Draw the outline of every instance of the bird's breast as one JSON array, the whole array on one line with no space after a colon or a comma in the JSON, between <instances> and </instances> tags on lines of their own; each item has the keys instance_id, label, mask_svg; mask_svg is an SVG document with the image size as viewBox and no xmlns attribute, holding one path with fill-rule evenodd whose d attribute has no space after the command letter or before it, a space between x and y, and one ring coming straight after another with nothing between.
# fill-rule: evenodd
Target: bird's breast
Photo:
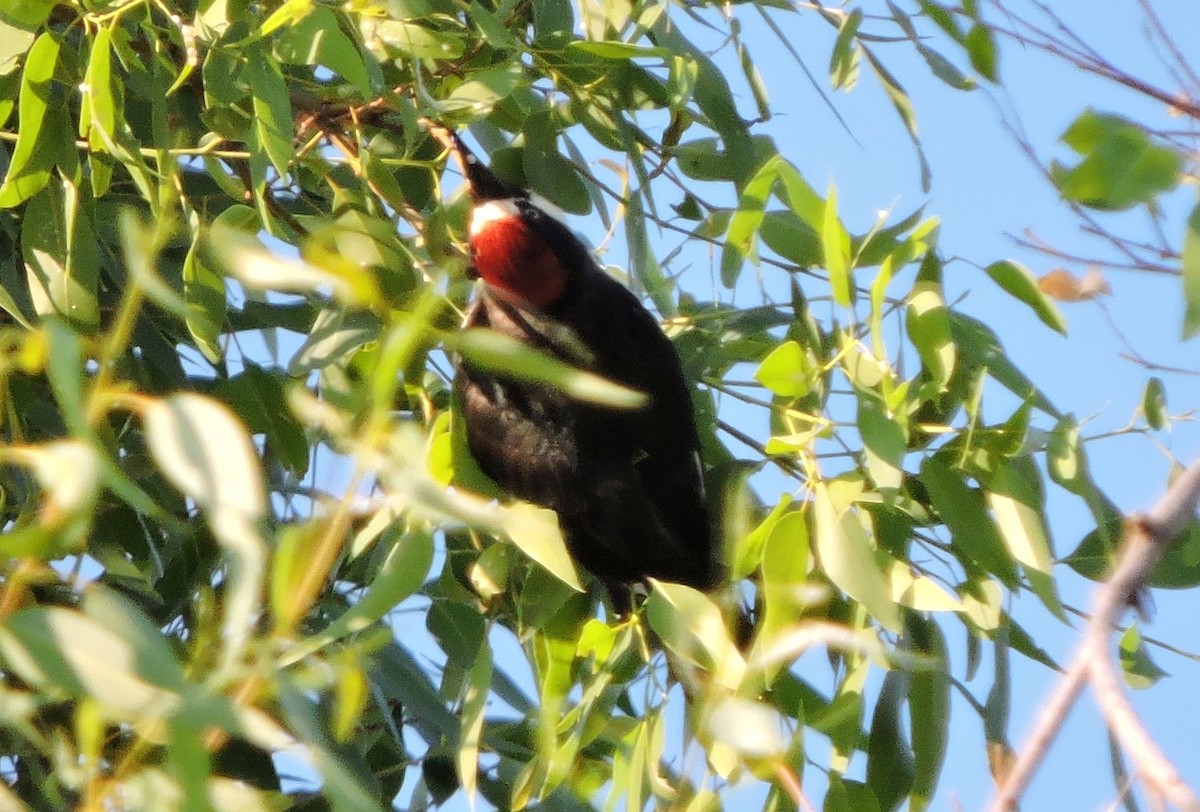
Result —
<instances>
[{"instance_id":1,"label":"bird's breast","mask_svg":"<svg viewBox=\"0 0 1200 812\"><path fill-rule=\"evenodd\" d=\"M471 244L475 271L490 285L504 289L537 307L547 307L561 297L566 290L567 272L553 249L517 215L497 217L494 211L486 210L476 212L471 225Z\"/></svg>"}]
</instances>

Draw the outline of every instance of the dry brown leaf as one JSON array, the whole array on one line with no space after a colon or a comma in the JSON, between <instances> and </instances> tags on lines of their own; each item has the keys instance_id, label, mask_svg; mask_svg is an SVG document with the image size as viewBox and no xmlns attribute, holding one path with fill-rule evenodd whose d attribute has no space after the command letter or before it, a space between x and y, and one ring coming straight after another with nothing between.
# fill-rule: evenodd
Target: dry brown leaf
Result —
<instances>
[{"instance_id":1,"label":"dry brown leaf","mask_svg":"<svg viewBox=\"0 0 1200 812\"><path fill-rule=\"evenodd\" d=\"M1087 301L1103 295L1111 295L1111 289L1105 277L1098 267L1092 266L1081 279L1064 268L1055 268L1038 280L1038 288L1048 296L1059 301L1070 302Z\"/></svg>"}]
</instances>

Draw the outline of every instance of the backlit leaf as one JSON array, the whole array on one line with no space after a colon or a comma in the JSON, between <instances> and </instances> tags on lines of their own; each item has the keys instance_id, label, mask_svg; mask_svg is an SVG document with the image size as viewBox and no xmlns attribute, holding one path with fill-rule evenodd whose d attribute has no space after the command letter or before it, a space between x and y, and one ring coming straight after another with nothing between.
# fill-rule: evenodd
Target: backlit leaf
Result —
<instances>
[{"instance_id":1,"label":"backlit leaf","mask_svg":"<svg viewBox=\"0 0 1200 812\"><path fill-rule=\"evenodd\" d=\"M1175 149L1157 145L1140 126L1121 117L1087 110L1077 118L1063 135L1062 140L1084 157L1075 167L1067 167L1055 161L1051 167L1051 177L1065 197L1090 207L1102 210L1121 210L1153 200L1156 196L1174 188L1181 178L1182 157Z\"/></svg>"},{"instance_id":2,"label":"backlit leaf","mask_svg":"<svg viewBox=\"0 0 1200 812\"><path fill-rule=\"evenodd\" d=\"M877 553L853 506L847 501L848 487L840 486L835 489L829 485L821 484L815 488L815 532L816 550L822 571L845 593L865 606L872 616L888 629L899 630L901 623L900 614L892 598L890 585L884 569L877 559Z\"/></svg>"}]
</instances>

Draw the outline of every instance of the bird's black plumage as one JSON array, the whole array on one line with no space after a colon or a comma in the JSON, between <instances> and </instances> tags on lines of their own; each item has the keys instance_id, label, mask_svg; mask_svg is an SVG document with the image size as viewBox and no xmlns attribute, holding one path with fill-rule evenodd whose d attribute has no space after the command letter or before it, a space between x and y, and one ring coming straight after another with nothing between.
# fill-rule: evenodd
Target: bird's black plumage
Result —
<instances>
[{"instance_id":1,"label":"bird's black plumage","mask_svg":"<svg viewBox=\"0 0 1200 812\"><path fill-rule=\"evenodd\" d=\"M696 424L689 389L673 345L636 297L597 266L588 249L567 227L529 199L528 193L504 182L480 164L455 138L477 213L490 203L504 202L472 225L472 254L483 281L466 320L466 328L487 327L649 395L649 405L639 410L608 409L576 401L554 388L506 379L460 360L456 378L469 447L482 469L510 495L556 510L569 549L577 562L610 585L653 577L708 589L722 578L703 486ZM526 287L526 272L545 282ZM487 217L513 217L514 222L494 223ZM499 239L488 234L492 228L507 229Z\"/></svg>"}]
</instances>

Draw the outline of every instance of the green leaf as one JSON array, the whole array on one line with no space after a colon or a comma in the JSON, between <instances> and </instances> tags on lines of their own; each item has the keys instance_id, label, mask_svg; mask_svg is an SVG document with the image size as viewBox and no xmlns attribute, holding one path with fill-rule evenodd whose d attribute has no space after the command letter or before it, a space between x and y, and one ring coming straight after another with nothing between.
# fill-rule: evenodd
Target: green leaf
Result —
<instances>
[{"instance_id":1,"label":"green leaf","mask_svg":"<svg viewBox=\"0 0 1200 812\"><path fill-rule=\"evenodd\" d=\"M859 71L859 63L861 52L857 42L858 31L864 16L862 9L856 8L842 17L837 36L831 53L829 69L831 85L836 89L851 90L857 82Z\"/></svg>"},{"instance_id":2,"label":"green leaf","mask_svg":"<svg viewBox=\"0 0 1200 812\"><path fill-rule=\"evenodd\" d=\"M553 511L520 503L503 509L501 527L515 546L565 584L578 592L584 591L573 561L567 550L557 523L557 516Z\"/></svg>"},{"instance_id":3,"label":"green leaf","mask_svg":"<svg viewBox=\"0 0 1200 812\"><path fill-rule=\"evenodd\" d=\"M1162 558L1151 573L1148 583L1151 587L1169 589L1188 589L1200 585L1200 520L1190 520L1180 535L1164 552ZM1065 562L1073 569L1085 577L1098 581L1107 577L1115 560L1116 540L1120 538L1124 525L1124 519L1114 508L1108 522L1085 536L1077 547L1066 557Z\"/></svg>"},{"instance_id":4,"label":"green leaf","mask_svg":"<svg viewBox=\"0 0 1200 812\"><path fill-rule=\"evenodd\" d=\"M1142 410L1148 426L1156 430L1161 430L1166 423L1166 399L1164 387L1161 379L1153 375L1147 382L1142 396Z\"/></svg>"},{"instance_id":5,"label":"green leaf","mask_svg":"<svg viewBox=\"0 0 1200 812\"><path fill-rule=\"evenodd\" d=\"M288 375L301 378L314 371L323 369L331 365L344 363L365 345L378 340L381 335L381 325L375 317L368 313L348 312L340 308L327 308L319 311L304 341L290 361L287 368Z\"/></svg>"},{"instance_id":6,"label":"green leaf","mask_svg":"<svg viewBox=\"0 0 1200 812\"><path fill-rule=\"evenodd\" d=\"M639 189L630 193L625 212L626 223L625 227L631 275L638 280L664 318L671 318L679 314L671 282L666 277L654 253L647 231L643 200Z\"/></svg>"},{"instance_id":7,"label":"green leaf","mask_svg":"<svg viewBox=\"0 0 1200 812\"><path fill-rule=\"evenodd\" d=\"M894 810L909 793L914 781L914 756L901 724L902 708L906 693L908 675L894 670L886 673L873 713L867 750L866 781L883 810Z\"/></svg>"},{"instance_id":8,"label":"green leaf","mask_svg":"<svg viewBox=\"0 0 1200 812\"><path fill-rule=\"evenodd\" d=\"M4 16L8 23L19 29L27 31L34 31L42 27L58 3L54 0L8 0L4 5Z\"/></svg>"},{"instance_id":9,"label":"green leaf","mask_svg":"<svg viewBox=\"0 0 1200 812\"><path fill-rule=\"evenodd\" d=\"M304 744L321 780L321 794L331 805L334 812L373 809L379 807L380 785L358 749L334 741L324 720L318 716L317 709L307 691L303 690L289 679L276 675L274 680L279 707L288 726Z\"/></svg>"},{"instance_id":10,"label":"green leaf","mask_svg":"<svg viewBox=\"0 0 1200 812\"><path fill-rule=\"evenodd\" d=\"M928 493L933 507L950 532L953 540L955 553L999 578L1008 587L1015 590L1019 583L1016 567L986 507L981 493L967 486L961 474L945 463L939 454L926 459L921 468L920 477Z\"/></svg>"},{"instance_id":11,"label":"green leaf","mask_svg":"<svg viewBox=\"0 0 1200 812\"><path fill-rule=\"evenodd\" d=\"M288 88L277 63L260 53L251 53L245 64L246 77L252 90L254 147L265 153L281 178L287 178L289 165L293 157L294 126Z\"/></svg>"},{"instance_id":12,"label":"green leaf","mask_svg":"<svg viewBox=\"0 0 1200 812\"><path fill-rule=\"evenodd\" d=\"M1052 164L1050 174L1063 196L1089 207L1101 210L1124 210L1140 203L1148 203L1161 194L1175 188L1180 181L1183 158L1175 149L1156 145L1140 126L1118 116L1086 110L1061 137L1063 141L1084 157L1076 166L1068 168L1057 162Z\"/></svg>"},{"instance_id":13,"label":"green leaf","mask_svg":"<svg viewBox=\"0 0 1200 812\"><path fill-rule=\"evenodd\" d=\"M1022 265L1014 261L1005 260L993 263L985 269L987 274L1002 288L1013 297L1030 307L1042 322L1054 330L1064 335L1067 333L1067 324L1055 305L1039 288L1036 279L1030 271Z\"/></svg>"},{"instance_id":14,"label":"green leaf","mask_svg":"<svg viewBox=\"0 0 1200 812\"><path fill-rule=\"evenodd\" d=\"M908 637L911 651L926 656L935 663L934 667L915 671L908 677L909 730L912 744L913 764L913 775L908 808L913 812L921 812L928 807L937 788L949 741L949 727L951 719L951 682L948 675L948 662L945 642L940 628L936 622L911 613L906 616Z\"/></svg>"},{"instance_id":15,"label":"green leaf","mask_svg":"<svg viewBox=\"0 0 1200 812\"><path fill-rule=\"evenodd\" d=\"M1192 210L1187 222L1182 249L1181 268L1185 306L1185 311L1182 335L1185 340L1194 337L1200 330L1200 204Z\"/></svg>"},{"instance_id":16,"label":"green leaf","mask_svg":"<svg viewBox=\"0 0 1200 812\"><path fill-rule=\"evenodd\" d=\"M766 204L778 175L779 158L775 157L764 164L742 190L737 208L729 222L721 258L721 278L724 285L730 288L734 286L744 263L748 259L757 264L756 236L763 220Z\"/></svg>"},{"instance_id":17,"label":"green leaf","mask_svg":"<svg viewBox=\"0 0 1200 812\"><path fill-rule=\"evenodd\" d=\"M817 232L792 211L771 211L765 213L760 226L760 235L763 242L773 251L781 257L803 268L809 268L819 265L822 259L821 244Z\"/></svg>"},{"instance_id":18,"label":"green leaf","mask_svg":"<svg viewBox=\"0 0 1200 812\"><path fill-rule=\"evenodd\" d=\"M576 40L569 43L570 49L612 60L625 60L637 58L645 58L662 59L670 55L669 51L664 48L645 46L619 41L602 41Z\"/></svg>"},{"instance_id":19,"label":"green leaf","mask_svg":"<svg viewBox=\"0 0 1200 812\"><path fill-rule=\"evenodd\" d=\"M50 102L54 97L53 80L59 57L60 43L52 33L46 32L39 36L28 53L22 74L18 107L21 124L0 192L0 209L13 207L34 195L47 184L57 151L53 139L70 138L70 132L56 131L57 116L49 116Z\"/></svg>"},{"instance_id":20,"label":"green leaf","mask_svg":"<svg viewBox=\"0 0 1200 812\"><path fill-rule=\"evenodd\" d=\"M337 73L350 83L366 98L372 95L371 83L365 65L365 58L356 45L342 29L334 11L328 7L306 3L310 10L299 20L283 27L273 43L274 50L280 61L291 64L322 66Z\"/></svg>"},{"instance_id":21,"label":"green leaf","mask_svg":"<svg viewBox=\"0 0 1200 812\"><path fill-rule=\"evenodd\" d=\"M473 329L446 338L448 344L471 363L488 370L501 373L520 381L548 385L559 389L571 397L581 401L616 409L635 409L644 407L647 402L646 394L612 382L593 373L578 369L542 353L514 339L490 329Z\"/></svg>"},{"instance_id":22,"label":"green leaf","mask_svg":"<svg viewBox=\"0 0 1200 812\"><path fill-rule=\"evenodd\" d=\"M180 698L172 689L179 686L156 684L143 670L139 647L98 621L74 610L58 607L30 607L16 613L0 627L0 649L5 665L29 684L61 698L92 697L118 719L131 721L145 718L147 714L167 715L179 706ZM161 670L162 660L155 658L156 676L172 676Z\"/></svg>"},{"instance_id":23,"label":"green leaf","mask_svg":"<svg viewBox=\"0 0 1200 812\"><path fill-rule=\"evenodd\" d=\"M762 362L754 374L755 379L776 395L784 397L802 397L810 392L810 382L816 374L807 352L797 341L789 340L776 347Z\"/></svg>"},{"instance_id":24,"label":"green leaf","mask_svg":"<svg viewBox=\"0 0 1200 812\"><path fill-rule=\"evenodd\" d=\"M112 74L111 31L107 28L100 28L93 41L81 95L81 106L79 122L79 135L86 138L93 153L89 157L93 162L92 186L94 196L100 197L107 191L110 172L95 172L96 167L105 165L97 160L100 156L94 153L122 152L115 145L118 122L124 123L124 112L121 95L113 89Z\"/></svg>"},{"instance_id":25,"label":"green leaf","mask_svg":"<svg viewBox=\"0 0 1200 812\"><path fill-rule=\"evenodd\" d=\"M876 798L870 787L859 782L836 775L830 775L829 790L825 798L824 812L881 812L880 802Z\"/></svg>"},{"instance_id":26,"label":"green leaf","mask_svg":"<svg viewBox=\"0 0 1200 812\"><path fill-rule=\"evenodd\" d=\"M831 180L828 189L822 226L821 237L823 261L829 276L835 303L848 308L853 298L853 284L849 254L849 236L838 217L836 188Z\"/></svg>"},{"instance_id":27,"label":"green leaf","mask_svg":"<svg viewBox=\"0 0 1200 812\"><path fill-rule=\"evenodd\" d=\"M957 360L957 349L953 340L950 322L941 281L941 263L932 251L925 256L916 280L908 296L906 325L908 334L936 391L940 393L946 391L952 378Z\"/></svg>"},{"instance_id":28,"label":"green leaf","mask_svg":"<svg viewBox=\"0 0 1200 812\"><path fill-rule=\"evenodd\" d=\"M222 357L222 349L218 341L224 327L227 310L226 290L223 277L216 271L209 267L201 252L202 234L197 222L193 221L193 238L182 267L186 326L197 346L210 362L217 363Z\"/></svg>"},{"instance_id":29,"label":"green leaf","mask_svg":"<svg viewBox=\"0 0 1200 812\"><path fill-rule=\"evenodd\" d=\"M1161 679L1169 674L1158 667L1149 655L1136 624L1131 624L1122 635L1119 642L1119 658L1125 680L1130 687L1139 690L1151 687Z\"/></svg>"},{"instance_id":30,"label":"green leaf","mask_svg":"<svg viewBox=\"0 0 1200 812\"><path fill-rule=\"evenodd\" d=\"M182 391L162 399L151 400L144 408L143 419L147 445L157 465L171 483L204 510L214 536L230 558L223 621L223 665L228 668L240 657L258 619L267 554L258 526L266 514L266 495L259 457L243 424L226 406L209 397Z\"/></svg>"},{"instance_id":31,"label":"green leaf","mask_svg":"<svg viewBox=\"0 0 1200 812\"><path fill-rule=\"evenodd\" d=\"M591 200L588 190L575 165L552 149L544 151L527 148L523 156L525 175L532 189L545 197L564 211L577 214L585 214L590 210Z\"/></svg>"},{"instance_id":32,"label":"green leaf","mask_svg":"<svg viewBox=\"0 0 1200 812\"><path fill-rule=\"evenodd\" d=\"M476 664L480 647L486 647L486 624L484 618L474 607L450 600L438 600L433 603L426 617L426 625L451 664L466 671Z\"/></svg>"},{"instance_id":33,"label":"green leaf","mask_svg":"<svg viewBox=\"0 0 1200 812\"><path fill-rule=\"evenodd\" d=\"M902 484L904 479L903 462L907 447L907 433L905 427L894 414L889 414L883 402L875 397L861 395L858 399L857 423L863 443L864 461L868 472L877 490L885 494L895 494Z\"/></svg>"},{"instance_id":34,"label":"green leaf","mask_svg":"<svg viewBox=\"0 0 1200 812\"><path fill-rule=\"evenodd\" d=\"M470 666L461 709L461 729L456 760L461 787L466 795L470 807L474 807L478 781L480 745L484 726L486 706L493 675L492 652L487 640L483 640L479 646L474 663Z\"/></svg>"},{"instance_id":35,"label":"green leaf","mask_svg":"<svg viewBox=\"0 0 1200 812\"><path fill-rule=\"evenodd\" d=\"M919 139L916 115L911 99L901 84L869 49L863 49L864 54L900 117L913 143L920 166L922 190L927 192L930 187L930 171L927 159Z\"/></svg>"},{"instance_id":36,"label":"green leaf","mask_svg":"<svg viewBox=\"0 0 1200 812\"><path fill-rule=\"evenodd\" d=\"M731 691L738 689L746 670L746 663L726 629L720 610L709 597L687 586L651 579L652 590L645 604L646 617L651 627L673 653L684 660L710 672L715 683Z\"/></svg>"},{"instance_id":37,"label":"green leaf","mask_svg":"<svg viewBox=\"0 0 1200 812\"><path fill-rule=\"evenodd\" d=\"M304 427L288 409L284 386L289 382L283 371L266 370L256 364L246 362L241 373L218 382L211 392L226 401L247 424L252 433L265 435L267 451L277 456L287 468L302 477L307 471L311 449Z\"/></svg>"},{"instance_id":38,"label":"green leaf","mask_svg":"<svg viewBox=\"0 0 1200 812\"><path fill-rule=\"evenodd\" d=\"M1004 543L1012 557L1021 564L1033 591L1054 615L1065 622L1066 617L1058 596L1052 571L1054 559L1044 515L1045 510L1040 488L1040 475L1030 458L1022 457L1002 460L985 482L985 499L994 517Z\"/></svg>"},{"instance_id":39,"label":"green leaf","mask_svg":"<svg viewBox=\"0 0 1200 812\"><path fill-rule=\"evenodd\" d=\"M574 29L575 20L572 5L568 0L533 0L533 18L534 44L541 45L555 37L569 35Z\"/></svg>"},{"instance_id":40,"label":"green leaf","mask_svg":"<svg viewBox=\"0 0 1200 812\"><path fill-rule=\"evenodd\" d=\"M99 328L100 310L97 295L100 263L96 237L86 209L81 207L78 189L64 178L60 183L51 183L31 200L26 210L21 232L22 249L30 293L36 312L42 316L61 315L83 332L91 332Z\"/></svg>"},{"instance_id":41,"label":"green leaf","mask_svg":"<svg viewBox=\"0 0 1200 812\"><path fill-rule=\"evenodd\" d=\"M950 309L947 313L950 323L952 336L958 351L959 367L984 369L997 381L1019 397L1022 401L1029 400L1038 408L1057 419L1061 415L1034 384L1010 361L994 332L983 323Z\"/></svg>"},{"instance_id":42,"label":"green leaf","mask_svg":"<svg viewBox=\"0 0 1200 812\"><path fill-rule=\"evenodd\" d=\"M762 574L763 599L765 607L763 619L756 632L756 653L771 642L775 636L801 617L807 607L797 587L806 582L810 564L808 519L804 512L793 510L783 515L767 537L763 551Z\"/></svg>"},{"instance_id":43,"label":"green leaf","mask_svg":"<svg viewBox=\"0 0 1200 812\"><path fill-rule=\"evenodd\" d=\"M444 109L449 110L461 109L482 112L488 111L507 98L519 87L522 77L521 71L514 66L507 65L471 73L469 79L454 89L443 103Z\"/></svg>"},{"instance_id":44,"label":"green leaf","mask_svg":"<svg viewBox=\"0 0 1200 812\"><path fill-rule=\"evenodd\" d=\"M999 83L998 66L998 51L996 47L992 30L986 25L975 23L968 32L965 39L965 45L973 67L982 75L990 81Z\"/></svg>"},{"instance_id":45,"label":"green leaf","mask_svg":"<svg viewBox=\"0 0 1200 812\"><path fill-rule=\"evenodd\" d=\"M463 56L466 47L461 37L446 31L434 31L416 22L386 19L376 20L364 18L362 27L369 46L375 40L382 44L399 58L426 59L441 61L454 61Z\"/></svg>"},{"instance_id":46,"label":"green leaf","mask_svg":"<svg viewBox=\"0 0 1200 812\"><path fill-rule=\"evenodd\" d=\"M849 498L852 488L846 483L835 482L831 484L821 483L815 487L815 526L816 550L821 569L839 589L863 605L880 624L893 631L899 631L902 617L892 598L887 572L877 559L877 551Z\"/></svg>"}]
</instances>

